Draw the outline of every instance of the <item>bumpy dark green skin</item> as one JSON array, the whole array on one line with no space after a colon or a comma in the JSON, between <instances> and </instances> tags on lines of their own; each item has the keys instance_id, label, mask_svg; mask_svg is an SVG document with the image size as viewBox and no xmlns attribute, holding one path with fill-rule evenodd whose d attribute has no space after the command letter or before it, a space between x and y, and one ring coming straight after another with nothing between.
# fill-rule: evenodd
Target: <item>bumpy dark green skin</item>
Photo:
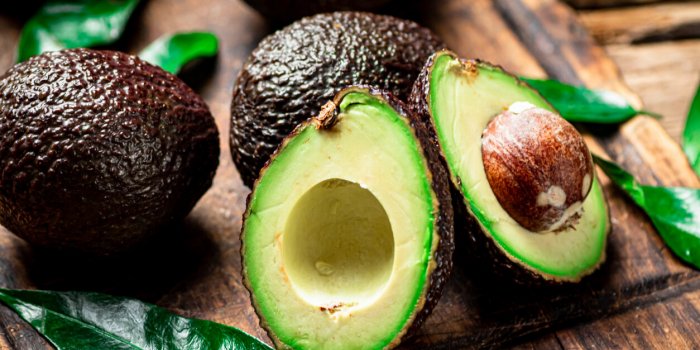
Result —
<instances>
[{"instance_id":1,"label":"bumpy dark green skin","mask_svg":"<svg viewBox=\"0 0 700 350\"><path fill-rule=\"evenodd\" d=\"M0 80L0 222L11 231L34 244L58 250L75 251L96 255L111 255L131 248L167 225L184 217L209 187L218 164L219 146L215 122L204 101L178 78L133 56L117 52L76 49L44 54L12 67Z\"/></svg>"},{"instance_id":2,"label":"bumpy dark green skin","mask_svg":"<svg viewBox=\"0 0 700 350\"><path fill-rule=\"evenodd\" d=\"M454 224L455 220L450 190L449 174L444 161L441 157L437 141L416 114L397 98L390 93L386 91L366 86L352 86L341 90L334 98L335 106L339 105L345 95L351 92L359 91L381 98L409 123L416 138L419 142L426 161L426 165L431 181L431 187L435 194L437 201L434 205L434 210L437 215L434 225L434 232L438 237L438 245L432 257L434 268L428 277L426 286L418 306L400 334L386 347L394 348L404 340L416 334L418 330L437 304L448 281L453 268L454 236ZM262 326L279 349L287 347L271 330L262 314L257 311L259 307L256 301L256 297L248 279L244 253L244 239L245 225L250 213L250 202L256 190L257 178L255 184L247 199L246 209L243 218L241 241L241 253L244 283L250 294ZM287 143L299 134L305 127L316 127L321 124L315 116L298 125L280 144L261 170L261 176L266 170L269 163L285 148ZM323 126L331 131L334 124Z\"/></svg>"},{"instance_id":3,"label":"bumpy dark green skin","mask_svg":"<svg viewBox=\"0 0 700 350\"><path fill-rule=\"evenodd\" d=\"M341 89L353 85L371 85L385 90L402 99L407 97L413 83L426 59L444 45L430 31L412 22L391 17L357 12L338 12L314 16L300 20L264 39L253 52L241 71L233 90L230 141L233 159L245 184L250 187L258 176L259 171L282 140L300 123L312 116Z\"/></svg>"},{"instance_id":4,"label":"bumpy dark green skin","mask_svg":"<svg viewBox=\"0 0 700 350\"><path fill-rule=\"evenodd\" d=\"M491 237L486 234L477 220L469 209L469 203L461 191L461 181L455 174L451 173L451 185L455 222L455 230L467 236L467 243L465 247L468 251L469 261L479 263L484 275L494 275L499 276L501 282L527 286L548 286L579 281L564 280L558 279L554 276L547 276L528 268L521 263L510 259ZM438 146L440 162L448 169L446 158L439 145L433 117L429 107L430 89L430 74L436 57L441 51L430 56L414 85L408 101L408 106L416 115L427 131L430 139ZM459 59L454 53L447 51L453 58ZM596 268L605 260L604 255ZM518 80L522 84L527 85L526 83ZM478 60L474 62L485 63ZM483 166L483 164L477 164L476 166Z\"/></svg>"},{"instance_id":5,"label":"bumpy dark green skin","mask_svg":"<svg viewBox=\"0 0 700 350\"><path fill-rule=\"evenodd\" d=\"M348 10L363 11L369 11L377 9L389 3L394 0L245 0L245 2L262 14L266 18L274 22L283 23L303 17L319 13Z\"/></svg>"}]
</instances>

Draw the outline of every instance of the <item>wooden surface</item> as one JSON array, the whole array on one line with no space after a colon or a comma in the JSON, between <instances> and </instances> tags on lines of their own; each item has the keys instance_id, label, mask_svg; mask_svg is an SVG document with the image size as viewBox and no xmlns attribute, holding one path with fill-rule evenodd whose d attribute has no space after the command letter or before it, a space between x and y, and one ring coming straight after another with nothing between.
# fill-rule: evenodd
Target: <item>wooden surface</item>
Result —
<instances>
[{"instance_id":1,"label":"wooden surface","mask_svg":"<svg viewBox=\"0 0 700 350\"><path fill-rule=\"evenodd\" d=\"M689 108L696 89L700 84L700 39L687 39L689 40L668 41L634 45L618 44L606 46L606 51L619 64L625 80L634 91L640 95L647 109L661 113L663 117L660 122L664 129L679 143Z\"/></svg>"},{"instance_id":2,"label":"wooden surface","mask_svg":"<svg viewBox=\"0 0 700 350\"><path fill-rule=\"evenodd\" d=\"M667 1L668 0L565 0L565 2L577 8L605 8L623 6L635 5L651 3Z\"/></svg>"},{"instance_id":3,"label":"wooden surface","mask_svg":"<svg viewBox=\"0 0 700 350\"><path fill-rule=\"evenodd\" d=\"M23 241L0 229L0 285L7 287L73 290L95 290L141 298L188 316L204 318L236 326L267 341L249 302L249 297L241 283L238 238L246 193L230 158L227 142L230 94L235 74L259 39L270 32L263 20L237 0L150 0L138 11L118 49L135 52L160 35L178 30L212 30L221 38L221 52L215 63L209 62L183 77L206 98L221 130L222 160L213 186L182 225L160 245L121 262L101 265L67 260L33 251ZM454 274L439 305L415 338L402 347L418 349L487 348L510 346L518 348L621 348L688 349L700 347L700 274L680 263L664 246L645 216L603 177L602 181L611 208L613 231L609 239L608 260L602 269L576 286L544 289L513 288L488 279L477 273L480 263L467 260L458 238ZM602 48L596 45L568 7L552 0L443 0L440 7L406 10L401 13L432 28L460 55L483 58L520 74L542 77L548 75L566 81L619 91L640 107L640 99L623 83L618 68ZM678 146L654 118L639 117L620 127L583 126L591 150L620 162L646 183L700 187L700 182L689 167ZM46 342L5 307L0 307L0 348L47 349ZM0 15L0 71L9 68L21 21Z\"/></svg>"},{"instance_id":4,"label":"wooden surface","mask_svg":"<svg viewBox=\"0 0 700 350\"><path fill-rule=\"evenodd\" d=\"M605 9L606 10L580 11L579 17L584 26L588 28L590 33L599 43L610 44L639 43L671 39L696 38L700 32L700 2L669 2L642 6Z\"/></svg>"},{"instance_id":5,"label":"wooden surface","mask_svg":"<svg viewBox=\"0 0 700 350\"><path fill-rule=\"evenodd\" d=\"M620 68L625 81L642 99L647 109L660 113L664 116L660 123L676 142L680 141L687 114L695 89L700 83L700 2L667 2L638 6L578 11L578 17L594 38L605 47L607 52Z\"/></svg>"}]
</instances>

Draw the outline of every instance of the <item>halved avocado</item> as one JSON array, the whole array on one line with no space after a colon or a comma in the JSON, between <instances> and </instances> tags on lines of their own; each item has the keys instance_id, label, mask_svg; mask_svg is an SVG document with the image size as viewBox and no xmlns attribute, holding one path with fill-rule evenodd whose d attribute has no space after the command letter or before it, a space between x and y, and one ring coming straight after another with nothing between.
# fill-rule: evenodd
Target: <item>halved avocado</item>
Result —
<instances>
[{"instance_id":1,"label":"halved avocado","mask_svg":"<svg viewBox=\"0 0 700 350\"><path fill-rule=\"evenodd\" d=\"M439 159L435 147L429 145L426 130L411 117L404 105L387 93L371 89L354 87L343 90L322 109L320 115L301 124L282 144L262 171L249 198L241 235L244 278L263 326L279 348L331 349L392 348L419 326L435 305L450 272L453 247L453 218L447 173Z\"/></svg>"},{"instance_id":2,"label":"halved avocado","mask_svg":"<svg viewBox=\"0 0 700 350\"><path fill-rule=\"evenodd\" d=\"M600 185L594 175L591 190L581 204L580 217L570 226L552 232L534 232L525 228L512 218L497 199L487 178L482 157L482 134L490 121L510 108L524 104L555 112L552 106L528 85L499 68L477 60L461 60L450 51L439 51L429 59L414 87L410 100L412 108L420 115L438 141L455 187L459 191L468 214L471 241L479 252L485 252L493 262L494 272L501 272L517 282L528 283L545 280L559 282L577 282L584 276L594 271L605 259L606 238L611 228L607 205Z\"/></svg>"}]
</instances>

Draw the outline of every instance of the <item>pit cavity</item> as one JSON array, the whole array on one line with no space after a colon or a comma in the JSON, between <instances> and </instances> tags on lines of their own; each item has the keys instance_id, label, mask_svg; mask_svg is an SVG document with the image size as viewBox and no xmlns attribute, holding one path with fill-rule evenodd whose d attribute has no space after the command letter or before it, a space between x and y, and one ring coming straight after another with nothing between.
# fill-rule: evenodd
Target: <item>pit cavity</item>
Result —
<instances>
[{"instance_id":1,"label":"pit cavity","mask_svg":"<svg viewBox=\"0 0 700 350\"><path fill-rule=\"evenodd\" d=\"M391 275L394 257L394 237L389 219L382 205L370 191L356 183L336 178L317 183L303 195L294 206L287 220L282 243L284 269L295 291L308 303L319 307L320 311L335 312L350 307L370 303L381 294Z\"/></svg>"}]
</instances>

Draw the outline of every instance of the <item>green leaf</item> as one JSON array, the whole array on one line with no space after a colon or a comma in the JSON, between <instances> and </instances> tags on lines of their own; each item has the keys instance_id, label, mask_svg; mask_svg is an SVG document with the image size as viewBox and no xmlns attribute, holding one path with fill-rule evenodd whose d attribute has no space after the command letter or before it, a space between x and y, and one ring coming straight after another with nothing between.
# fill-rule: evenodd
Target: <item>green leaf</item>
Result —
<instances>
[{"instance_id":1,"label":"green leaf","mask_svg":"<svg viewBox=\"0 0 700 350\"><path fill-rule=\"evenodd\" d=\"M685 153L689 160L691 165L697 174L700 175L700 85L699 85L689 111L683 134L683 148Z\"/></svg>"},{"instance_id":2,"label":"green leaf","mask_svg":"<svg viewBox=\"0 0 700 350\"><path fill-rule=\"evenodd\" d=\"M700 268L700 189L695 189L679 187L665 187L641 185L635 180L633 176L615 164L598 157L594 156L595 161L614 183L625 191L647 214L668 247L681 259L697 268Z\"/></svg>"},{"instance_id":3,"label":"green leaf","mask_svg":"<svg viewBox=\"0 0 700 350\"><path fill-rule=\"evenodd\" d=\"M583 87L573 86L554 80L543 80L520 77L537 91L558 110L562 117L571 122L577 122L611 124L623 122L639 114L645 114L660 118L658 114L646 111L638 111L631 106L623 96L614 92L602 90L593 90Z\"/></svg>"},{"instance_id":4,"label":"green leaf","mask_svg":"<svg viewBox=\"0 0 700 350\"><path fill-rule=\"evenodd\" d=\"M206 32L189 32L163 36L152 43L137 55L142 59L160 67L171 73L176 74L180 71L183 66L192 60L204 57L211 57L216 55L218 50L218 42L217 38L214 34Z\"/></svg>"},{"instance_id":5,"label":"green leaf","mask_svg":"<svg viewBox=\"0 0 700 350\"><path fill-rule=\"evenodd\" d=\"M43 335L59 350L104 349L245 349L272 349L264 343L238 329L209 321L180 317L162 308L135 300L88 292L59 292L24 290L10 290L0 288L0 300L11 308Z\"/></svg>"},{"instance_id":6,"label":"green leaf","mask_svg":"<svg viewBox=\"0 0 700 350\"><path fill-rule=\"evenodd\" d=\"M117 40L122 34L130 16L140 0L50 0L30 19L22 30L20 37L17 55L17 62L21 62L33 56L48 51L53 51L67 48L90 47L109 44Z\"/></svg>"}]
</instances>

